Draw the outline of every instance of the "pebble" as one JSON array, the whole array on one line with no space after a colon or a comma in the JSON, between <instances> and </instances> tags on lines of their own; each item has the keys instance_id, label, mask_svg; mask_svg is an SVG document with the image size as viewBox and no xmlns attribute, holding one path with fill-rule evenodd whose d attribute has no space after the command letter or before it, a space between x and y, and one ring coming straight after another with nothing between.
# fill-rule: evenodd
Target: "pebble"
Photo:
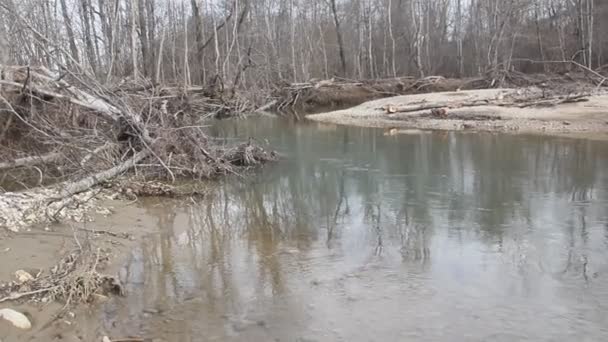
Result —
<instances>
[{"instance_id":1,"label":"pebble","mask_svg":"<svg viewBox=\"0 0 608 342\"><path fill-rule=\"evenodd\" d=\"M0 309L0 318L5 320L9 322L19 329L28 330L32 327L30 320L23 314L17 311L8 308L6 309Z\"/></svg>"}]
</instances>

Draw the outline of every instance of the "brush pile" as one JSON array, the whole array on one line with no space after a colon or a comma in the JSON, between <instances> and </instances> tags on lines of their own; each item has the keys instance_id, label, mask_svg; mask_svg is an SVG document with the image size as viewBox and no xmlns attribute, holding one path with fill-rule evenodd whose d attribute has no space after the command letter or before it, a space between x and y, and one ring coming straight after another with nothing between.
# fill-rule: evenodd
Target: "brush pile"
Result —
<instances>
[{"instance_id":1,"label":"brush pile","mask_svg":"<svg viewBox=\"0 0 608 342\"><path fill-rule=\"evenodd\" d=\"M256 146L252 140L238 146L215 146L205 133L206 119L228 111L249 110L249 106L234 96L226 99L205 88L156 87L148 84L136 88L126 83L112 89L102 86L90 78L70 72L56 73L44 68L0 66L0 225L16 230L18 226L47 220L61 215L63 210L68 208L66 200L129 171L144 180L200 179L238 172L239 168L254 166L274 159L275 154ZM15 197L19 198L19 205L11 205ZM8 191L21 191L18 195ZM57 207L49 210L51 203Z\"/></svg>"}]
</instances>

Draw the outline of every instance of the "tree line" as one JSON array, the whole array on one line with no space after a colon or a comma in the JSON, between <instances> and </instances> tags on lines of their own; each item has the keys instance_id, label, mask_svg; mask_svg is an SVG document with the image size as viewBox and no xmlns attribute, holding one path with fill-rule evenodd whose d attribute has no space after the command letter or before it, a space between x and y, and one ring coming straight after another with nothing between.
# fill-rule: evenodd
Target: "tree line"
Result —
<instances>
[{"instance_id":1,"label":"tree line","mask_svg":"<svg viewBox=\"0 0 608 342\"><path fill-rule=\"evenodd\" d=\"M476 76L492 70L517 70L525 72L563 71L565 61L572 61L594 70L601 68L608 62L605 53L608 43L601 32L608 32L608 22L599 19L608 16L608 1L598 0L0 0L0 64L41 65L56 69L67 68L88 74L103 82L116 82L125 78L188 86L221 82L224 86L269 87L283 82L294 83L336 77L351 79L370 79L391 77L440 75L454 77Z\"/></svg>"}]
</instances>

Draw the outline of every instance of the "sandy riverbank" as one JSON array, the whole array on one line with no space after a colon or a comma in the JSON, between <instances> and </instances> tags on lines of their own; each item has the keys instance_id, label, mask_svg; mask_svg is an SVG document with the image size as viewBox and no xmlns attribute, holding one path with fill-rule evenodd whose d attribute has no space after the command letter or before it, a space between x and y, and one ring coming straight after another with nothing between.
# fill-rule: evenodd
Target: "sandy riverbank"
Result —
<instances>
[{"instance_id":1,"label":"sandy riverbank","mask_svg":"<svg viewBox=\"0 0 608 342\"><path fill-rule=\"evenodd\" d=\"M35 276L40 272L44 275L52 271L58 261L71 252L87 245L101 256L99 271L115 277L121 281L121 268L133 248L139 244L143 236L150 233L149 227L155 227L154 222L145 214L145 210L133 204L126 207L123 201L107 201L102 204L114 213L109 216L102 214L91 214L93 222L85 224L79 223L70 223L35 225L16 233L8 233L0 239L0 257L3 261L0 265L0 283L6 284L11 281L15 281L15 272L22 269ZM25 314L31 320L32 328L28 330L21 330L14 327L8 322L0 319L0 338L1 342L22 341L101 341L102 337L109 334L108 330L114 317L100 314L103 307L102 303L121 299L110 295L106 296L100 293L92 296L93 303L85 304L75 304L65 308L63 302L33 302L28 298L4 301L0 305L0 309L9 308Z\"/></svg>"},{"instance_id":2,"label":"sandy riverbank","mask_svg":"<svg viewBox=\"0 0 608 342\"><path fill-rule=\"evenodd\" d=\"M397 133L401 128L448 130L472 130L535 133L560 134L579 136L585 135L608 138L608 93L596 93L586 97L582 102L558 103L569 98L570 95L554 96L554 103L544 104L542 90L535 88L524 89L493 89L435 93L399 96L370 101L349 109L311 115L307 118L319 122L368 127L375 127L391 129ZM427 108L435 104L446 109L446 114L442 117L433 116ZM537 99L532 102L539 105L526 105L519 101L524 97L528 99ZM409 110L417 107L426 108L418 111Z\"/></svg>"}]
</instances>

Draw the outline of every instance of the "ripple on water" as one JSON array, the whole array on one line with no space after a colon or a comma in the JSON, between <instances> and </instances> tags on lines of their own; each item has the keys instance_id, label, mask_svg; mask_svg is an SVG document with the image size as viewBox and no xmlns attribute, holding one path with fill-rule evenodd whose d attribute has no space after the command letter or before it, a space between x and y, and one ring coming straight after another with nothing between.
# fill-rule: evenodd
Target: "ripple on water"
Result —
<instances>
[{"instance_id":1,"label":"ripple on water","mask_svg":"<svg viewBox=\"0 0 608 342\"><path fill-rule=\"evenodd\" d=\"M385 137L381 130L337 127L335 131L320 135L313 127L300 126L296 135L292 128L277 121L263 121L245 129L280 143L290 160L263 169L249 181L228 183L199 203L189 201L168 203L147 210L161 233L147 240L132 265L138 284L125 300L132 313L151 307L170 308L162 313L139 318L147 336L174 340L195 340L201 336L229 341L375 341L398 340L435 341L509 341L518 340L547 341L569 339L607 340L608 278L608 150L605 143L546 138L529 139L523 136L462 134ZM240 125L250 125L246 120L227 124L238 135Z\"/></svg>"}]
</instances>

